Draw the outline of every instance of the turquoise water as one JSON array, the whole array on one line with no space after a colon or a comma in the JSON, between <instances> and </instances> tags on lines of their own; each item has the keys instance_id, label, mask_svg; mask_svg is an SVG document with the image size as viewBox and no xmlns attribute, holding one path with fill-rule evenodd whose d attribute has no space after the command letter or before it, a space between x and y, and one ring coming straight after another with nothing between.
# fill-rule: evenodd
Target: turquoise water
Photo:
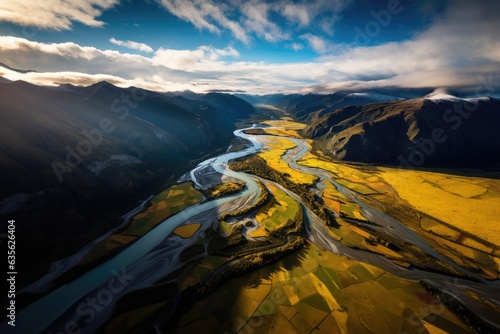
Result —
<instances>
[{"instance_id":1,"label":"turquoise water","mask_svg":"<svg viewBox=\"0 0 500 334\"><path fill-rule=\"evenodd\" d=\"M234 135L250 140L253 146L242 151L227 153L213 159L209 159L214 169L227 175L244 181L248 187L240 193L190 207L164 221L131 245L112 258L92 269L73 281L55 290L27 307L17 314L15 327L10 326L5 323L0 326L0 332L5 333L9 332L26 334L31 333L39 333L53 322L74 304L87 294L113 277L116 273L138 261L159 244L180 224L188 219L206 211L217 207L238 197L256 194L256 199L259 195L260 189L254 180L242 173L238 173L221 167L229 161L256 152L262 147L258 142L252 140L251 136L245 135L242 130L234 131Z\"/></svg>"}]
</instances>

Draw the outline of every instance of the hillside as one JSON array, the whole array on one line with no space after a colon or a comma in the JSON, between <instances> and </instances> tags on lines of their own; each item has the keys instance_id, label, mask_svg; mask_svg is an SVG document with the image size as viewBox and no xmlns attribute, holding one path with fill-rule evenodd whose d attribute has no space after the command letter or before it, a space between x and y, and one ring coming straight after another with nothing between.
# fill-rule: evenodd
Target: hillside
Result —
<instances>
[{"instance_id":1,"label":"hillside","mask_svg":"<svg viewBox=\"0 0 500 334\"><path fill-rule=\"evenodd\" d=\"M0 216L20 222L16 228L33 247L40 243L37 264L47 254L60 258L67 251L59 247L70 239L72 248L77 249L84 243L121 222L118 217L135 206L138 200L146 198L156 187L172 182L197 161L209 154L216 154L218 148L226 147L231 139L235 121L246 117L253 112L253 107L241 99L225 94L197 95L195 100L134 88L120 88L104 81L87 87L64 85L57 87L40 87L20 81L16 82L5 81L0 84L0 171L2 186L0 192ZM58 231L57 235L49 236L54 230Z\"/></svg>"},{"instance_id":2,"label":"hillside","mask_svg":"<svg viewBox=\"0 0 500 334\"><path fill-rule=\"evenodd\" d=\"M498 136L500 129L500 101L492 98L461 99L457 98L423 98L400 101L375 103L362 106L349 106L331 111L312 121L303 129L302 134L308 138L315 139L322 150L333 158L340 160L392 164L415 167L424 166L472 166L487 166L500 163L498 153L500 149L500 140Z\"/></svg>"}]
</instances>

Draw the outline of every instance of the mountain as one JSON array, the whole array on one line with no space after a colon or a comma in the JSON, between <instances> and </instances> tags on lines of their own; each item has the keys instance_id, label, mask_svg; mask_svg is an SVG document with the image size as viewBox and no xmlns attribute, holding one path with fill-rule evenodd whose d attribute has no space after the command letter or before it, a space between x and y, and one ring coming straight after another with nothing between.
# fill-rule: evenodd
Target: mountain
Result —
<instances>
[{"instance_id":1,"label":"mountain","mask_svg":"<svg viewBox=\"0 0 500 334\"><path fill-rule=\"evenodd\" d=\"M71 240L75 248L120 222L117 218L128 208L135 206L137 200L145 198L157 187L173 181L197 161L208 154L214 154L218 148L228 147L236 121L249 115L254 111L253 107L241 99L223 94L196 95L196 100L133 88L119 88L107 82L102 82L86 87L67 85L56 87L42 87L23 82L2 81L0 86L0 174L2 186L0 190L0 217L20 221L16 228L23 236L23 241L41 250L30 263L38 263L46 254L59 255L61 243Z\"/></svg>"},{"instance_id":2,"label":"mountain","mask_svg":"<svg viewBox=\"0 0 500 334\"><path fill-rule=\"evenodd\" d=\"M393 164L410 167L429 166L486 166L500 163L500 139L497 135L500 131L500 101L491 97L463 99L441 94L411 100L375 103L362 106L349 106L330 111L313 120L302 130L302 134L308 138L315 139L322 150L335 159L350 161Z\"/></svg>"},{"instance_id":3,"label":"mountain","mask_svg":"<svg viewBox=\"0 0 500 334\"><path fill-rule=\"evenodd\" d=\"M322 116L336 109L351 105L363 105L376 102L400 100L403 99L399 97L381 94L374 92L362 92L358 93L346 92L338 92L326 95L318 94L308 94L304 95L294 94L287 95L279 94L260 96L242 96L242 98L248 101L255 101L258 103L270 104L291 114L291 116L300 121L309 122Z\"/></svg>"}]
</instances>

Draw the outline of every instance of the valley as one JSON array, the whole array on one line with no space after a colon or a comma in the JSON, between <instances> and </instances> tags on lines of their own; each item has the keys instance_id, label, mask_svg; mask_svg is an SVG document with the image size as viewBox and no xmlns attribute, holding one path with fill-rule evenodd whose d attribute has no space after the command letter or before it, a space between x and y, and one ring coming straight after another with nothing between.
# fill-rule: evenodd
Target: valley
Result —
<instances>
[{"instance_id":1,"label":"valley","mask_svg":"<svg viewBox=\"0 0 500 334\"><path fill-rule=\"evenodd\" d=\"M498 316L500 295L497 232L485 233L475 210L479 207L482 217L498 217L499 180L495 179L451 174L445 170L422 171L334 161L315 147L315 142L302 136L304 125L285 115L279 120L270 120L233 132L238 138L251 144L207 160L180 178L178 182L148 199L132 213L123 228L92 245L63 271L58 281L53 281L53 290L21 311L20 320L44 309L44 322L29 324L47 332L61 331L67 323L75 322L83 332L197 332L215 333L274 332L286 330L291 333L317 332L334 333L356 332L431 333L442 331L457 333L479 332L491 333L499 330ZM113 268L123 268L131 278L131 283L90 321L76 311L82 301L100 291L113 277ZM55 307L55 301L64 294L67 305Z\"/></svg>"}]
</instances>

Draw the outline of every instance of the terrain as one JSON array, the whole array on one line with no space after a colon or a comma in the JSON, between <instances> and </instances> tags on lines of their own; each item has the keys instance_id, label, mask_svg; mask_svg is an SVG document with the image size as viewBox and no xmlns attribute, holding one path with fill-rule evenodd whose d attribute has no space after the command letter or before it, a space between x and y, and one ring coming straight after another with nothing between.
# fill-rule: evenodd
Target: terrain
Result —
<instances>
[{"instance_id":1,"label":"terrain","mask_svg":"<svg viewBox=\"0 0 500 334\"><path fill-rule=\"evenodd\" d=\"M333 158L339 160L398 165L402 167L416 168L425 166L470 167L499 166L500 161L497 153L500 149L500 140L497 135L500 130L500 101L490 97L466 99L453 98L422 98L384 103L376 103L363 106L350 106L338 109L322 115L318 113L304 129L301 134L308 138L313 139L323 151Z\"/></svg>"},{"instance_id":2,"label":"terrain","mask_svg":"<svg viewBox=\"0 0 500 334\"><path fill-rule=\"evenodd\" d=\"M78 168L67 174L80 173L65 186L47 171L48 157L65 161L48 147L64 147L66 138L82 139L74 134L79 125L90 131L100 117L112 117L115 98L143 96L140 90L118 88L105 82L89 87L62 86L54 88L27 86L40 105L49 104L39 115L9 106L5 110L17 110L26 132L7 139L21 142L17 149L31 164L23 164L10 146L3 165L13 173L16 162L21 176L38 163L40 168L32 171L34 178L11 187L28 193L45 186L61 188L65 198L76 196L76 210L99 207L93 202L108 198L122 202L106 213L116 221L92 230L84 209L79 227L67 227L66 243L76 231L80 241L72 243L73 251L39 256L46 262L37 275L31 275L19 294L19 332L66 332L68 324L84 333L254 333L280 332L295 333L491 333L500 332L500 261L498 219L500 212L500 178L496 167L498 100L491 98L467 99L432 97L404 100L394 96L370 93L292 96L250 97L211 93L202 95L187 92L161 94L146 91L147 98L128 106L127 117L95 147ZM455 124L442 119L445 114L456 116L465 110L471 114L441 143L437 143L423 166L399 166L398 155L438 128ZM117 183L108 184L95 194L90 191L74 195L79 188L97 189L105 174L107 179L128 182L117 189ZM8 215L26 209L26 202L9 200ZM101 297L117 279L125 284L106 300ZM10 94L27 91L22 83L5 83ZM76 113L60 106L62 100L85 109ZM55 135L53 141L46 145L40 129ZM77 232L85 222L92 232ZM130 137L136 127L143 130L140 136ZM89 307L89 300L96 300L98 309ZM211 149L220 145L222 149L207 156ZM456 165L480 168L450 168ZM102 211L96 211L94 216L103 217ZM57 196L47 202L59 203ZM133 199L142 201L126 206Z\"/></svg>"},{"instance_id":3,"label":"terrain","mask_svg":"<svg viewBox=\"0 0 500 334\"><path fill-rule=\"evenodd\" d=\"M18 261L23 270L19 278L20 287L45 273L51 262L69 255L104 233L121 225L121 215L135 206L137 202L173 183L186 169L207 157L225 149L231 140L236 121L253 113L254 107L242 100L227 94L194 95L196 99L190 100L178 95L170 95L133 88L120 88L104 81L87 87L67 85L56 87L40 87L21 81L0 83L0 173L2 180L0 195L0 214L2 218L15 219L20 222L17 226L26 243L38 252L17 255L32 261Z\"/></svg>"}]
</instances>

